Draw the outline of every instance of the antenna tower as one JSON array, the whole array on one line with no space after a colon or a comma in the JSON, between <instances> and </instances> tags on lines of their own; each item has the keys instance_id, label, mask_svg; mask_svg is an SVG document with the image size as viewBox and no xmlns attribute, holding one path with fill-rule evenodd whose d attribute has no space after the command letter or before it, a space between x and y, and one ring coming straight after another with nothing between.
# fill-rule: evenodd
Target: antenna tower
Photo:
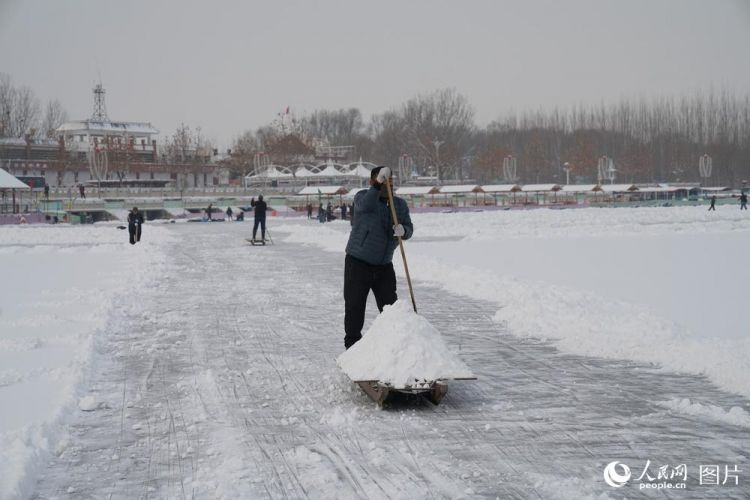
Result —
<instances>
[{"instance_id":1,"label":"antenna tower","mask_svg":"<svg viewBox=\"0 0 750 500\"><path fill-rule=\"evenodd\" d=\"M94 96L94 106L93 111L92 120L97 121L105 122L109 121L106 111L105 98L105 90L100 82L95 86L93 90Z\"/></svg>"}]
</instances>

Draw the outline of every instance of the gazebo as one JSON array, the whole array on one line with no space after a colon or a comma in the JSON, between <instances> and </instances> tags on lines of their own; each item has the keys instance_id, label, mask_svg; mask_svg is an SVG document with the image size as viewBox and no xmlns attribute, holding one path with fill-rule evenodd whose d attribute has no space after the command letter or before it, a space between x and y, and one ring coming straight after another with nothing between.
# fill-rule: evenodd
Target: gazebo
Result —
<instances>
[{"instance_id":1,"label":"gazebo","mask_svg":"<svg viewBox=\"0 0 750 500\"><path fill-rule=\"evenodd\" d=\"M15 214L19 212L18 206L16 202L16 190L29 190L31 193L31 187L21 181L3 169L0 169L0 192L2 192L2 202L0 205L0 212L4 213L8 213L6 198L7 191L10 190L12 197L12 202L10 212L11 213Z\"/></svg>"}]
</instances>

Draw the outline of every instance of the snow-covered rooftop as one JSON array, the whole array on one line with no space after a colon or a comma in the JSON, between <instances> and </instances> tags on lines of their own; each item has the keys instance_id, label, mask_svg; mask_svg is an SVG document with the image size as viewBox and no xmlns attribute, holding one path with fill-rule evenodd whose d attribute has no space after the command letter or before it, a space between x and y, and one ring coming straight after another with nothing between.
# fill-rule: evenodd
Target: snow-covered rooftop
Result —
<instances>
[{"instance_id":1,"label":"snow-covered rooftop","mask_svg":"<svg viewBox=\"0 0 750 500\"><path fill-rule=\"evenodd\" d=\"M524 192L550 192L557 191L561 189L559 185L555 184L530 184L528 185L523 185L520 189Z\"/></svg>"},{"instance_id":2,"label":"snow-covered rooftop","mask_svg":"<svg viewBox=\"0 0 750 500\"><path fill-rule=\"evenodd\" d=\"M348 191L348 189L342 186L307 186L301 190L298 194L301 195L316 195L320 194L325 195L346 194Z\"/></svg>"},{"instance_id":3,"label":"snow-covered rooftop","mask_svg":"<svg viewBox=\"0 0 750 500\"><path fill-rule=\"evenodd\" d=\"M159 130L153 127L151 123L141 122L125 122L93 121L95 120L85 120L66 122L56 129L56 132L71 135L81 134L102 135L117 135L146 136L159 134Z\"/></svg>"},{"instance_id":4,"label":"snow-covered rooftop","mask_svg":"<svg viewBox=\"0 0 750 500\"><path fill-rule=\"evenodd\" d=\"M667 186L650 186L648 187L642 187L638 188L638 192L645 193L660 193L667 192L672 193L686 188L673 187Z\"/></svg>"},{"instance_id":5,"label":"snow-covered rooftop","mask_svg":"<svg viewBox=\"0 0 750 500\"><path fill-rule=\"evenodd\" d=\"M619 192L636 191L639 189L633 184L602 184L601 187L602 191L610 193L615 192Z\"/></svg>"},{"instance_id":6,"label":"snow-covered rooftop","mask_svg":"<svg viewBox=\"0 0 750 500\"><path fill-rule=\"evenodd\" d=\"M520 186L516 184L502 184L498 185L485 185L481 186L482 190L486 193L505 193L516 192L521 190Z\"/></svg>"},{"instance_id":7,"label":"snow-covered rooftop","mask_svg":"<svg viewBox=\"0 0 750 500\"><path fill-rule=\"evenodd\" d=\"M29 189L30 187L3 169L0 169L0 189Z\"/></svg>"},{"instance_id":8,"label":"snow-covered rooftop","mask_svg":"<svg viewBox=\"0 0 750 500\"><path fill-rule=\"evenodd\" d=\"M482 188L478 185L448 185L440 187L440 193L444 193L448 194L453 193L477 193L482 192Z\"/></svg>"},{"instance_id":9,"label":"snow-covered rooftop","mask_svg":"<svg viewBox=\"0 0 750 500\"><path fill-rule=\"evenodd\" d=\"M580 193L601 191L601 186L596 184L592 185L564 185L561 190L564 192L575 193Z\"/></svg>"},{"instance_id":10,"label":"snow-covered rooftop","mask_svg":"<svg viewBox=\"0 0 750 500\"><path fill-rule=\"evenodd\" d=\"M395 194L400 195L426 195L435 194L440 191L438 187L434 186L408 186L404 187L400 187L396 189Z\"/></svg>"}]
</instances>

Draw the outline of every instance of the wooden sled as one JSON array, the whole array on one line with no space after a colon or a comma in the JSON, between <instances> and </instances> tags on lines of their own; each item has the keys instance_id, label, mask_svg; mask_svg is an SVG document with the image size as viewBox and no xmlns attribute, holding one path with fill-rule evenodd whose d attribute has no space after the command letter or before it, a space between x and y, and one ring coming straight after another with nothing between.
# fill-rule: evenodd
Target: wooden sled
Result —
<instances>
[{"instance_id":1,"label":"wooden sled","mask_svg":"<svg viewBox=\"0 0 750 500\"><path fill-rule=\"evenodd\" d=\"M419 395L423 396L434 405L438 405L447 394L448 390L447 379L439 379L431 381L424 381L412 386L407 386L403 388L396 388L389 384L375 380L367 381L355 381L372 400L378 404L378 406L382 406L390 394L397 393L412 395ZM449 380L476 380L476 378L461 378Z\"/></svg>"}]
</instances>

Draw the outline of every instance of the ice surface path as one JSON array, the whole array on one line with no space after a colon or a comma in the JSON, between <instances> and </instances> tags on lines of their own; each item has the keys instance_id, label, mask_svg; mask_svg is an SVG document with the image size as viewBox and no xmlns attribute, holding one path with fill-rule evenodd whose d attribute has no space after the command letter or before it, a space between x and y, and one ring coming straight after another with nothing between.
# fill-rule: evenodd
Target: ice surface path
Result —
<instances>
[{"instance_id":1,"label":"ice surface path","mask_svg":"<svg viewBox=\"0 0 750 500\"><path fill-rule=\"evenodd\" d=\"M503 498L579 497L584 493L639 497L637 488L610 489L601 479L602 467L611 460L659 464L741 463L750 446L750 430L664 411L654 403L681 396L727 408L747 405L747 401L719 391L700 377L673 375L633 363L561 355L545 341L514 339L490 320L495 307L417 284L419 310L442 332L481 379L476 382L454 383L441 406L406 401L382 412L338 373L334 358L342 350L342 257L310 247L282 243L267 247L252 247L243 242L250 224L187 224L174 228L184 236L183 244L170 249L173 256L169 277L154 289L146 290L116 314L98 346L91 383L106 408L73 416L70 445L40 475L36 498L227 498L418 497L499 496ZM744 488L690 486L692 492L660 492L668 498L742 497L749 490L747 473Z\"/></svg>"}]
</instances>

